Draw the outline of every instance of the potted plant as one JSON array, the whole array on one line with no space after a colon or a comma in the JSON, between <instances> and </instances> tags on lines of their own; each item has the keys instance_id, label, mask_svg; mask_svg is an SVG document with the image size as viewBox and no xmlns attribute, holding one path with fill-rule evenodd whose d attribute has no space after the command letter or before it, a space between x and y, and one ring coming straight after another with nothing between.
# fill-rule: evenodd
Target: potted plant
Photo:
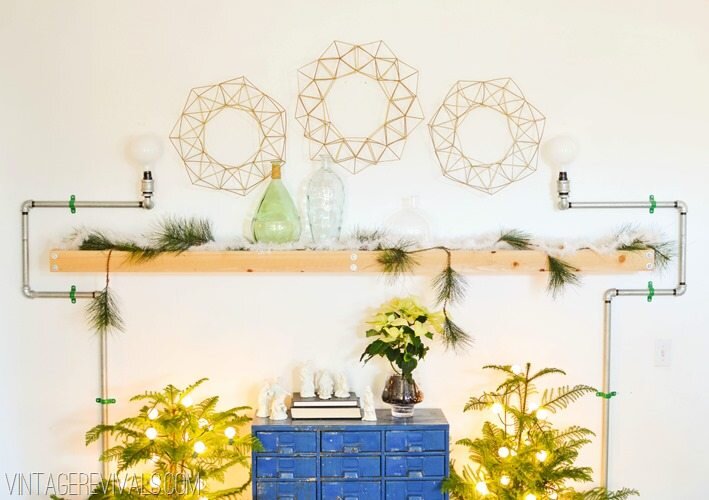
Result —
<instances>
[{"instance_id":1,"label":"potted plant","mask_svg":"<svg viewBox=\"0 0 709 500\"><path fill-rule=\"evenodd\" d=\"M565 386L537 391L536 384L541 378L551 375L564 375L564 371L548 367L533 373L529 363L524 366L484 366L499 372L506 378L494 390L470 398L464 410L490 411L491 421L484 422L481 433L476 438L459 440L457 444L467 447L472 465L465 465L459 473L451 463L451 475L444 483L444 491L448 491L453 500L543 500L623 500L638 494L635 490L625 488L611 492L601 487L580 491L571 483L592 482L592 471L590 467L575 465L581 448L592 441L593 431L579 426L557 429L550 421L554 414L587 394L598 394L595 388L585 385Z\"/></svg>"},{"instance_id":2,"label":"potted plant","mask_svg":"<svg viewBox=\"0 0 709 500\"><path fill-rule=\"evenodd\" d=\"M366 337L375 339L366 347L359 360L366 363L376 356L387 358L395 373L390 376L386 383L382 396L383 401L392 405L392 416L400 418L411 417L414 412L414 405L423 401L423 394L414 380L412 375L418 364L426 355L430 348L429 344L435 337L443 334L444 316L442 312L431 312L413 298L396 298L384 304L368 322L369 328L366 332Z\"/></svg>"}]
</instances>

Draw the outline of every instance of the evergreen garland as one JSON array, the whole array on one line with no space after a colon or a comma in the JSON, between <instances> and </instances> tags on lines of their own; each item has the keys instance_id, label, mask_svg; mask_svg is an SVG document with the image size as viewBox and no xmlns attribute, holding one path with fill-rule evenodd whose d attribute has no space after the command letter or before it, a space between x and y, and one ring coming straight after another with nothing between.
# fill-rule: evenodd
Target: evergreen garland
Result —
<instances>
[{"instance_id":1,"label":"evergreen garland","mask_svg":"<svg viewBox=\"0 0 709 500\"><path fill-rule=\"evenodd\" d=\"M592 468L574 465L581 447L590 443L593 432L583 427L573 426L566 429L555 429L548 420L551 415L565 408L585 395L597 392L594 388L586 385L564 386L543 391L537 405L531 400L537 392L536 382L545 376L565 373L557 368L545 368L535 373L531 373L531 364L524 367L502 366L495 365L483 367L501 372L507 378L493 391L471 397L465 406L464 411L492 410L495 422L487 421L483 424L481 437L473 439L460 439L457 444L469 448L472 465L466 465L459 472L452 463L450 477L444 481L444 490L450 493L452 499L463 500L494 499L503 500L536 499L585 500L623 500L638 493L634 490L625 488L612 493L600 487L578 492L568 482L592 482Z\"/></svg>"}]
</instances>

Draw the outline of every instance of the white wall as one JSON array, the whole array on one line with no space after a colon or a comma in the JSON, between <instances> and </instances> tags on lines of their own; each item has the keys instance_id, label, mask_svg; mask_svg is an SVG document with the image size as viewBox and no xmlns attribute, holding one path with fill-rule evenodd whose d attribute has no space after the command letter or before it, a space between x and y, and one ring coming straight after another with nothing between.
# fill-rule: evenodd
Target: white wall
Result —
<instances>
[{"instance_id":1,"label":"white wall","mask_svg":"<svg viewBox=\"0 0 709 500\"><path fill-rule=\"evenodd\" d=\"M191 87L245 75L289 110L287 186L296 193L310 170L301 129L294 119L297 68L315 58L334 39L356 42L384 39L398 56L421 71L419 95L428 118L455 80L511 76L548 119L546 137L571 131L583 145L572 187L575 199L685 199L689 204L689 293L680 299L620 299L615 306L613 405L612 486L638 487L646 499L703 499L708 433L703 421L709 409L705 395L708 273L700 257L708 244L706 121L709 114L709 3L705 1L444 1L432 2L215 2L77 2L0 1L0 204L6 242L0 248L3 271L0 305L2 322L0 472L98 471L96 447L83 448L83 432L97 421L97 338L86 328L83 306L61 301L24 299L20 293L19 208L23 199L120 199L134 196L137 172L128 166L122 152L126 136L149 130L167 136ZM203 375L212 379L202 394L221 393L225 404L252 403L260 380L279 375L290 385L295 364L311 357L330 367L345 362L358 388L371 382L379 390L387 372L382 364L359 368L356 358L364 345L361 323L368 309L396 293L411 292L430 298L427 281L419 278L392 289L375 276L195 276L115 275L112 283L121 300L128 331L110 338L111 395L119 399L114 416L129 414L128 396L171 382L182 386ZM611 286L643 286L650 277L658 284L674 284L673 271L663 275L595 276L554 302L545 292L542 277L473 276L467 300L454 314L478 339L474 349L460 357L434 348L418 374L428 405L445 409L455 438L476 433L481 416L461 413L466 398L495 382L480 366L489 363L529 362L566 368L566 383L600 384L602 291ZM514 227L551 237L598 236L628 222L652 225L674 236L675 214L560 212L554 209L553 172L543 164L534 175L490 198L441 177L424 126L412 133L402 161L346 178L349 200L346 225L372 226L396 209L402 196L417 193L438 234L451 235ZM48 275L47 250L78 224L140 232L165 213L211 217L221 238L238 235L258 196L243 198L191 187L174 151L168 148L157 169L157 206L154 212L34 212L32 216L33 285L41 290L100 287L101 276ZM576 422L599 431L600 400L589 397L557 420L561 424ZM653 367L654 341L659 338L672 340L672 367ZM600 447L593 444L583 453L583 462L597 468Z\"/></svg>"}]
</instances>

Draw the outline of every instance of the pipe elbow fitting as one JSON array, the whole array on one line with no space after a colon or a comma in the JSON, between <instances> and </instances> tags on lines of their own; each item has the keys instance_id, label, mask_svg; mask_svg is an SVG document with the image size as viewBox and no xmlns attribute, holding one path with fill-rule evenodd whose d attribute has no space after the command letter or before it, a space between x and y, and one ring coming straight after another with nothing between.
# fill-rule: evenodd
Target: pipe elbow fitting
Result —
<instances>
[{"instance_id":1,"label":"pipe elbow fitting","mask_svg":"<svg viewBox=\"0 0 709 500\"><path fill-rule=\"evenodd\" d=\"M675 289L675 294L676 296L680 296L685 294L687 289L687 285L683 283L682 284L678 284L678 285Z\"/></svg>"},{"instance_id":2,"label":"pipe elbow fitting","mask_svg":"<svg viewBox=\"0 0 709 500\"><path fill-rule=\"evenodd\" d=\"M34 205L34 201L32 200L27 200L22 203L21 208L22 213L27 213L32 209Z\"/></svg>"},{"instance_id":3,"label":"pipe elbow fitting","mask_svg":"<svg viewBox=\"0 0 709 500\"><path fill-rule=\"evenodd\" d=\"M687 203L681 200L676 200L678 201L675 201L676 206L680 212L686 214L688 210L688 206Z\"/></svg>"},{"instance_id":4,"label":"pipe elbow fitting","mask_svg":"<svg viewBox=\"0 0 709 500\"><path fill-rule=\"evenodd\" d=\"M604 301L607 302L611 302L613 298L617 296L618 294L618 290L614 288L610 289L608 289L604 294Z\"/></svg>"},{"instance_id":5,"label":"pipe elbow fitting","mask_svg":"<svg viewBox=\"0 0 709 500\"><path fill-rule=\"evenodd\" d=\"M22 289L23 295L28 298L33 299L34 297L34 291L28 286L30 285L24 285Z\"/></svg>"}]
</instances>

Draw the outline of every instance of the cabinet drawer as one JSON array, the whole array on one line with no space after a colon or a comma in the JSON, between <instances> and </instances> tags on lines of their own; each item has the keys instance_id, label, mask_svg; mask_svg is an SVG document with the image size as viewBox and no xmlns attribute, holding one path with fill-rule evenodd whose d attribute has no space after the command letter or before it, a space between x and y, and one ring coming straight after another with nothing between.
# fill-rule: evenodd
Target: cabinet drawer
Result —
<instances>
[{"instance_id":1,"label":"cabinet drawer","mask_svg":"<svg viewBox=\"0 0 709 500\"><path fill-rule=\"evenodd\" d=\"M410 455L391 456L386 457L385 469L387 477L401 477L414 478L437 477L443 477L445 474L446 456L442 455Z\"/></svg>"},{"instance_id":2,"label":"cabinet drawer","mask_svg":"<svg viewBox=\"0 0 709 500\"><path fill-rule=\"evenodd\" d=\"M355 453L378 452L381 450L381 433L374 431L328 431L322 433L322 438L321 448L323 453Z\"/></svg>"},{"instance_id":3,"label":"cabinet drawer","mask_svg":"<svg viewBox=\"0 0 709 500\"><path fill-rule=\"evenodd\" d=\"M442 500L446 498L441 491L442 481L386 481L386 500Z\"/></svg>"},{"instance_id":4,"label":"cabinet drawer","mask_svg":"<svg viewBox=\"0 0 709 500\"><path fill-rule=\"evenodd\" d=\"M295 479L307 478L315 478L317 475L317 461L316 457L274 457L258 456L256 464L256 474L257 478Z\"/></svg>"},{"instance_id":5,"label":"cabinet drawer","mask_svg":"<svg viewBox=\"0 0 709 500\"><path fill-rule=\"evenodd\" d=\"M256 486L255 500L314 500L316 497L316 482L270 482L257 482Z\"/></svg>"},{"instance_id":6,"label":"cabinet drawer","mask_svg":"<svg viewBox=\"0 0 709 500\"><path fill-rule=\"evenodd\" d=\"M331 457L321 457L321 476L327 478L334 478L353 479L369 477L381 477L381 471L380 456L331 456Z\"/></svg>"},{"instance_id":7,"label":"cabinet drawer","mask_svg":"<svg viewBox=\"0 0 709 500\"><path fill-rule=\"evenodd\" d=\"M413 452L442 451L446 451L446 434L444 430L403 430L401 431L394 430L386 432L386 451L393 452Z\"/></svg>"},{"instance_id":8,"label":"cabinet drawer","mask_svg":"<svg viewBox=\"0 0 709 500\"><path fill-rule=\"evenodd\" d=\"M321 498L324 500L373 500L381 498L381 482L375 482L355 481L343 482L339 482L323 481L321 487Z\"/></svg>"},{"instance_id":9,"label":"cabinet drawer","mask_svg":"<svg viewBox=\"0 0 709 500\"><path fill-rule=\"evenodd\" d=\"M256 436L262 444L264 449L263 452L268 453L280 453L284 454L305 453L315 453L317 450L317 432L294 432L280 431L270 432L262 431L256 433Z\"/></svg>"}]
</instances>

